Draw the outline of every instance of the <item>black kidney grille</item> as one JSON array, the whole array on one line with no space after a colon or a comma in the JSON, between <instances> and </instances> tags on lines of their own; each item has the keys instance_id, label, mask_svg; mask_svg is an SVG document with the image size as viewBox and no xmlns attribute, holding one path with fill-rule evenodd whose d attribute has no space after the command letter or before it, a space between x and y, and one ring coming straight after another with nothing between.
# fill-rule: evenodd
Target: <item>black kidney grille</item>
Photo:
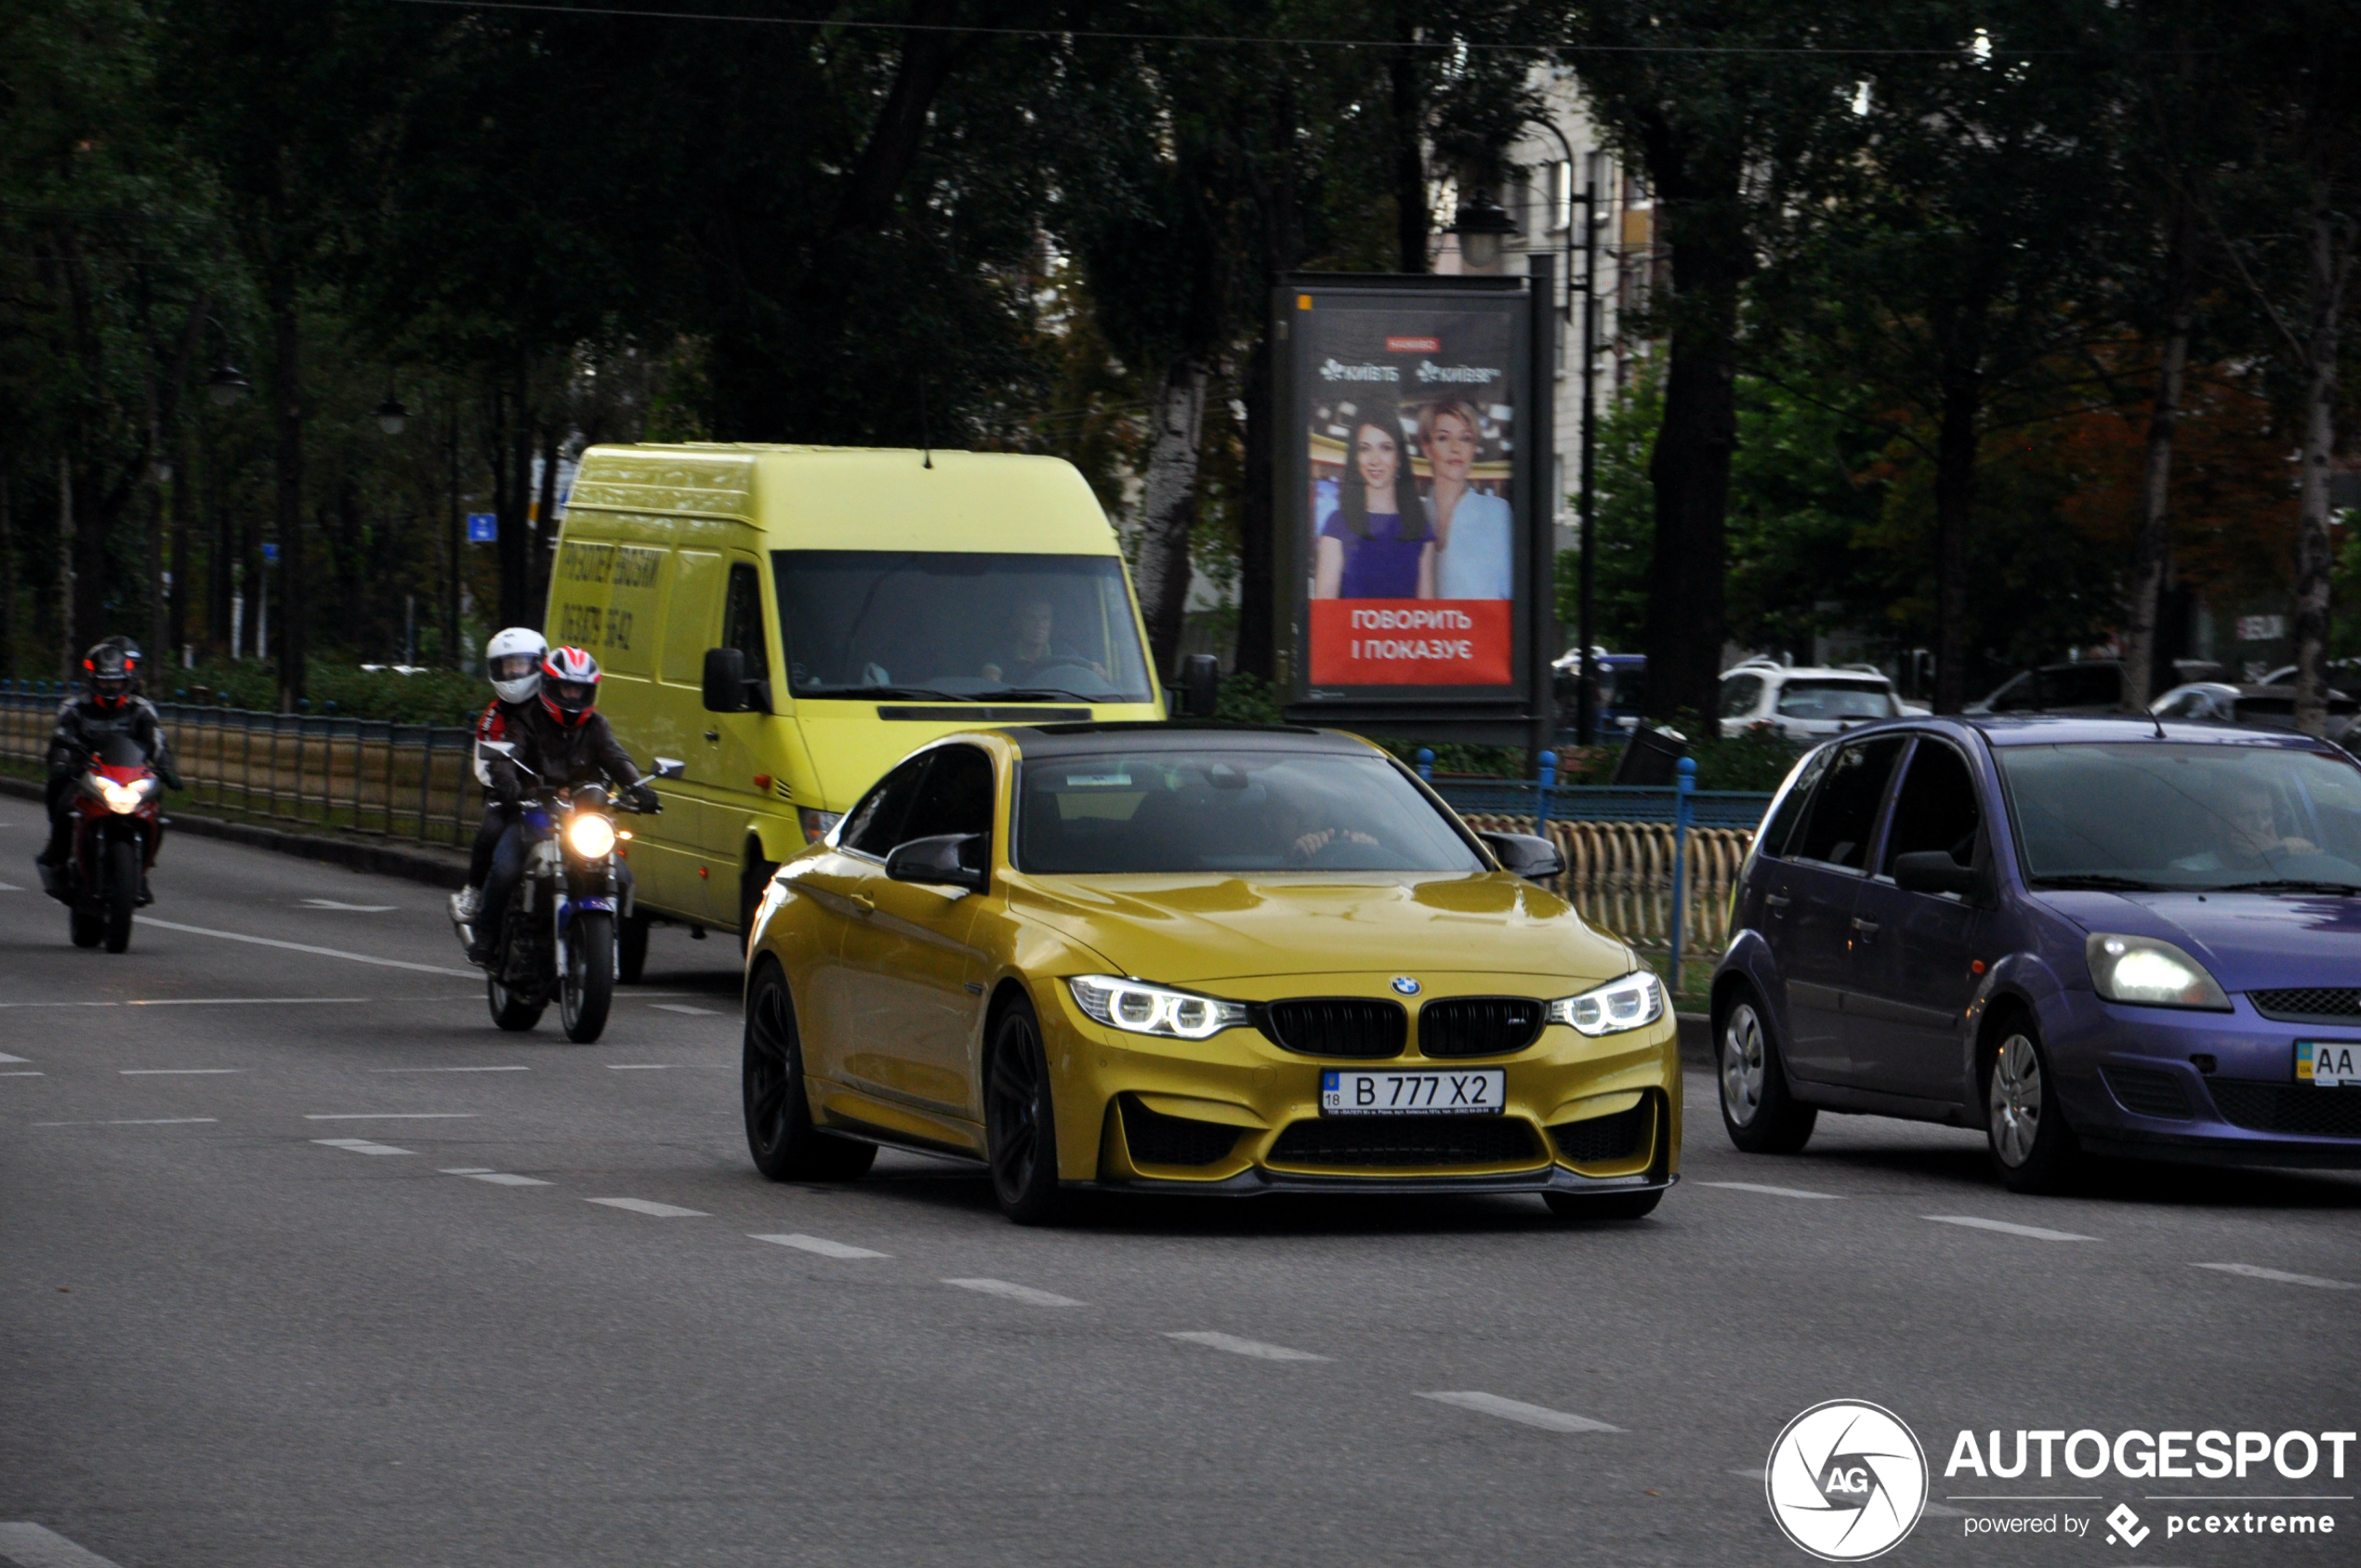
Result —
<instances>
[{"instance_id":1,"label":"black kidney grille","mask_svg":"<svg viewBox=\"0 0 2361 1568\"><path fill-rule=\"evenodd\" d=\"M2268 1018L2292 1021L2361 1017L2361 988L2344 987L2256 990L2246 994L2259 1013Z\"/></svg>"},{"instance_id":2,"label":"black kidney grille","mask_svg":"<svg viewBox=\"0 0 2361 1568\"><path fill-rule=\"evenodd\" d=\"M2322 1088L2315 1086L2209 1078L2208 1087L2226 1121L2250 1130L2319 1137L2361 1139L2361 1087Z\"/></svg>"},{"instance_id":3,"label":"black kidney grille","mask_svg":"<svg viewBox=\"0 0 2361 1568\"><path fill-rule=\"evenodd\" d=\"M2166 1119L2190 1119L2195 1115L2183 1085L2174 1074L2161 1070L2109 1064L2103 1071L2110 1088L2125 1109L2138 1114Z\"/></svg>"},{"instance_id":4,"label":"black kidney grille","mask_svg":"<svg viewBox=\"0 0 2361 1568\"><path fill-rule=\"evenodd\" d=\"M1392 1058L1404 1054L1407 1035L1407 1014L1397 1002L1360 998L1305 998L1273 1002L1260 1009L1259 1024L1264 1034L1281 1048L1306 1055L1364 1059Z\"/></svg>"},{"instance_id":5,"label":"black kidney grille","mask_svg":"<svg viewBox=\"0 0 2361 1568\"><path fill-rule=\"evenodd\" d=\"M1296 1121L1284 1131L1268 1156L1272 1164L1302 1166L1529 1166L1541 1162L1542 1156L1530 1123L1502 1116L1408 1115L1405 1116L1325 1117Z\"/></svg>"},{"instance_id":6,"label":"black kidney grille","mask_svg":"<svg viewBox=\"0 0 2361 1568\"><path fill-rule=\"evenodd\" d=\"M1549 1129L1563 1159L1571 1165L1603 1164L1629 1159L1640 1152L1645 1139L1652 1105L1646 1100L1626 1111L1553 1127Z\"/></svg>"},{"instance_id":7,"label":"black kidney grille","mask_svg":"<svg viewBox=\"0 0 2361 1568\"><path fill-rule=\"evenodd\" d=\"M1418 1021L1419 1051L1423 1056L1440 1058L1471 1057L1510 1053L1525 1048L1538 1036L1544 1020L1544 1005L1537 1000L1514 997L1472 997L1431 1001L1420 1009Z\"/></svg>"},{"instance_id":8,"label":"black kidney grille","mask_svg":"<svg viewBox=\"0 0 2361 1568\"><path fill-rule=\"evenodd\" d=\"M1125 1096L1120 1102L1126 1143L1133 1162L1141 1166L1196 1166L1210 1165L1230 1155L1242 1130L1234 1127L1165 1114Z\"/></svg>"}]
</instances>

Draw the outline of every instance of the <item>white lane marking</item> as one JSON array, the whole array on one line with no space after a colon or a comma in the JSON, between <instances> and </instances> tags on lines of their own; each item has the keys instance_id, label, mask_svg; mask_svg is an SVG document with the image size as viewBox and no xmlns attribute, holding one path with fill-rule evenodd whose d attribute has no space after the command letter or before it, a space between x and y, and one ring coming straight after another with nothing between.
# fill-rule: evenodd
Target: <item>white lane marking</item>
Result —
<instances>
[{"instance_id":1,"label":"white lane marking","mask_svg":"<svg viewBox=\"0 0 2361 1568\"><path fill-rule=\"evenodd\" d=\"M2197 1263L2195 1267L2272 1282L2293 1284L2332 1290L2361 1290L2361 1285L2240 1263Z\"/></svg>"},{"instance_id":2,"label":"white lane marking","mask_svg":"<svg viewBox=\"0 0 2361 1568\"><path fill-rule=\"evenodd\" d=\"M218 1122L219 1118L208 1117L124 1119L98 1121L70 1121L37 1123L32 1125L37 1127L116 1126L189 1125Z\"/></svg>"},{"instance_id":3,"label":"white lane marking","mask_svg":"<svg viewBox=\"0 0 2361 1568\"><path fill-rule=\"evenodd\" d=\"M30 1060L5 1053L0 1053L0 1063L16 1064L25 1064Z\"/></svg>"},{"instance_id":4,"label":"white lane marking","mask_svg":"<svg viewBox=\"0 0 2361 1568\"><path fill-rule=\"evenodd\" d=\"M1009 1282L988 1278L946 1278L940 1283L961 1288L1044 1307L1080 1307L1086 1303L1062 1296Z\"/></svg>"},{"instance_id":5,"label":"white lane marking","mask_svg":"<svg viewBox=\"0 0 2361 1568\"><path fill-rule=\"evenodd\" d=\"M220 997L217 998L166 998L128 1000L121 1004L128 1007L260 1005L346 1005L364 1003L371 999L363 997Z\"/></svg>"},{"instance_id":6,"label":"white lane marking","mask_svg":"<svg viewBox=\"0 0 2361 1568\"><path fill-rule=\"evenodd\" d=\"M1697 1185L1800 1199L1840 1201L1840 1195L1787 1187L1737 1181L1700 1181Z\"/></svg>"},{"instance_id":7,"label":"white lane marking","mask_svg":"<svg viewBox=\"0 0 2361 1568\"><path fill-rule=\"evenodd\" d=\"M6 1556L22 1568L117 1568L116 1564L35 1522L0 1522L0 1556Z\"/></svg>"},{"instance_id":8,"label":"white lane marking","mask_svg":"<svg viewBox=\"0 0 2361 1568\"><path fill-rule=\"evenodd\" d=\"M142 924L171 930L411 971L471 979L480 978L480 970L464 970L354 953L321 946L183 924L142 916L136 917Z\"/></svg>"},{"instance_id":9,"label":"white lane marking","mask_svg":"<svg viewBox=\"0 0 2361 1568\"><path fill-rule=\"evenodd\" d=\"M801 1233L781 1234L750 1234L750 1239L802 1250L831 1258L851 1259L890 1258L890 1254Z\"/></svg>"},{"instance_id":10,"label":"white lane marking","mask_svg":"<svg viewBox=\"0 0 2361 1568\"><path fill-rule=\"evenodd\" d=\"M1328 1362L1331 1358L1278 1345L1244 1338L1215 1331L1167 1332L1165 1337L1250 1358L1285 1362Z\"/></svg>"},{"instance_id":11,"label":"white lane marking","mask_svg":"<svg viewBox=\"0 0 2361 1568\"><path fill-rule=\"evenodd\" d=\"M662 1010L690 1016L720 1016L717 1010L679 1003L658 1002L650 1004L652 1010Z\"/></svg>"},{"instance_id":12,"label":"white lane marking","mask_svg":"<svg viewBox=\"0 0 2361 1568\"><path fill-rule=\"evenodd\" d=\"M710 1216L702 1211L640 1199L640 1198L591 1198L585 1201L659 1218L703 1218Z\"/></svg>"},{"instance_id":13,"label":"white lane marking","mask_svg":"<svg viewBox=\"0 0 2361 1568\"><path fill-rule=\"evenodd\" d=\"M320 1145L346 1150L357 1153L370 1155L409 1155L415 1152L359 1139L321 1139L311 1140Z\"/></svg>"},{"instance_id":14,"label":"white lane marking","mask_svg":"<svg viewBox=\"0 0 2361 1568\"><path fill-rule=\"evenodd\" d=\"M4 1073L0 1073L0 1076L34 1076L46 1075L44 1072L37 1070L31 1071L11 1071Z\"/></svg>"},{"instance_id":15,"label":"white lane marking","mask_svg":"<svg viewBox=\"0 0 2361 1568\"><path fill-rule=\"evenodd\" d=\"M508 1186L540 1186L552 1185L547 1181L514 1174L487 1169L461 1167L443 1170L440 1173L469 1178L495 1184Z\"/></svg>"},{"instance_id":16,"label":"white lane marking","mask_svg":"<svg viewBox=\"0 0 2361 1568\"><path fill-rule=\"evenodd\" d=\"M218 1075L242 1074L248 1070L218 1068L214 1069L162 1069L119 1070L120 1075Z\"/></svg>"},{"instance_id":17,"label":"white lane marking","mask_svg":"<svg viewBox=\"0 0 2361 1568\"><path fill-rule=\"evenodd\" d=\"M622 1071L643 1071L668 1070L671 1064L608 1064L608 1070Z\"/></svg>"},{"instance_id":18,"label":"white lane marking","mask_svg":"<svg viewBox=\"0 0 2361 1568\"><path fill-rule=\"evenodd\" d=\"M1562 1412L1483 1391L1421 1392L1418 1397L1546 1430L1563 1432L1619 1432L1623 1430L1581 1415Z\"/></svg>"},{"instance_id":19,"label":"white lane marking","mask_svg":"<svg viewBox=\"0 0 2361 1568\"><path fill-rule=\"evenodd\" d=\"M369 1119L471 1119L479 1114L472 1113L307 1113L304 1119L318 1121Z\"/></svg>"},{"instance_id":20,"label":"white lane marking","mask_svg":"<svg viewBox=\"0 0 2361 1568\"><path fill-rule=\"evenodd\" d=\"M0 882L0 892L10 892L26 890L24 886ZM0 824L1 827L8 824Z\"/></svg>"},{"instance_id":21,"label":"white lane marking","mask_svg":"<svg viewBox=\"0 0 2361 1568\"><path fill-rule=\"evenodd\" d=\"M1922 1216L1928 1221L1949 1224L2051 1242L2087 1242L2098 1239L2087 1235L1975 1217L1953 1216Z\"/></svg>"},{"instance_id":22,"label":"white lane marking","mask_svg":"<svg viewBox=\"0 0 2361 1568\"><path fill-rule=\"evenodd\" d=\"M299 906L329 911L364 913L390 912L400 907L393 905L372 905L357 904L319 898L310 898L300 901Z\"/></svg>"},{"instance_id":23,"label":"white lane marking","mask_svg":"<svg viewBox=\"0 0 2361 1568\"><path fill-rule=\"evenodd\" d=\"M73 1001L20 1002L0 1003L0 1008L21 1009L75 1008L111 1008L123 1005L115 1001L79 1000Z\"/></svg>"},{"instance_id":24,"label":"white lane marking","mask_svg":"<svg viewBox=\"0 0 2361 1568\"><path fill-rule=\"evenodd\" d=\"M529 1067L521 1065L502 1065L498 1066L461 1066L400 1067L369 1070L375 1074L455 1073L489 1073L529 1072Z\"/></svg>"}]
</instances>

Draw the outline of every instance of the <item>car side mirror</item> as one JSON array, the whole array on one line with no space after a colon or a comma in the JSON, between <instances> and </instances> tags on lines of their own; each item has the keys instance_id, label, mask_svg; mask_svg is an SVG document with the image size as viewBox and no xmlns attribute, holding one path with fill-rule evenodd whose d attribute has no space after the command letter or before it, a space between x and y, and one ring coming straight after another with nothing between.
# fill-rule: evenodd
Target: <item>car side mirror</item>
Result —
<instances>
[{"instance_id":1,"label":"car side mirror","mask_svg":"<svg viewBox=\"0 0 2361 1568\"><path fill-rule=\"evenodd\" d=\"M1194 654L1182 659L1180 668L1180 680L1183 692L1183 714L1190 718L1209 719L1216 716L1220 677L1218 658L1210 654Z\"/></svg>"},{"instance_id":2,"label":"car side mirror","mask_svg":"<svg viewBox=\"0 0 2361 1568\"><path fill-rule=\"evenodd\" d=\"M911 840L896 847L886 858L884 871L890 880L956 887L976 893L985 892L990 878L983 862L986 840L982 834L935 836Z\"/></svg>"},{"instance_id":3,"label":"car side mirror","mask_svg":"<svg viewBox=\"0 0 2361 1568\"><path fill-rule=\"evenodd\" d=\"M678 779L685 777L686 764L684 760L658 756L653 758L653 776L662 779Z\"/></svg>"},{"instance_id":4,"label":"car side mirror","mask_svg":"<svg viewBox=\"0 0 2361 1568\"><path fill-rule=\"evenodd\" d=\"M1893 875L1896 885L1904 890L1931 894L1956 893L1972 900L1985 892L1985 877L1977 867L1960 864L1947 852L1936 850L1902 854L1893 861Z\"/></svg>"},{"instance_id":5,"label":"car side mirror","mask_svg":"<svg viewBox=\"0 0 2361 1568\"><path fill-rule=\"evenodd\" d=\"M1556 877L1565 873L1564 858L1552 841L1537 836L1482 830L1477 835L1506 871L1527 879L1540 881Z\"/></svg>"},{"instance_id":6,"label":"car side mirror","mask_svg":"<svg viewBox=\"0 0 2361 1568\"><path fill-rule=\"evenodd\" d=\"M753 711L771 712L769 682L759 675L748 675L744 652L733 648L715 648L706 650L703 671L703 706L708 711L721 713Z\"/></svg>"}]
</instances>

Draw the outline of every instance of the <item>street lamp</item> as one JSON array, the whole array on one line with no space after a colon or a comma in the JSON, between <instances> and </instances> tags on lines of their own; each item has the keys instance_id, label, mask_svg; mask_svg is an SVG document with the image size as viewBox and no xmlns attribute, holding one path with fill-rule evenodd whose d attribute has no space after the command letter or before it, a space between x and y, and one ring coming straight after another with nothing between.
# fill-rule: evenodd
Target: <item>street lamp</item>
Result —
<instances>
[{"instance_id":1,"label":"street lamp","mask_svg":"<svg viewBox=\"0 0 2361 1568\"><path fill-rule=\"evenodd\" d=\"M389 393L388 397L375 411L377 421L382 430L389 436L401 435L405 428L409 414L406 406Z\"/></svg>"},{"instance_id":2,"label":"street lamp","mask_svg":"<svg viewBox=\"0 0 2361 1568\"><path fill-rule=\"evenodd\" d=\"M207 385L209 400L217 406L228 407L241 401L251 389L251 381L225 359L209 376Z\"/></svg>"},{"instance_id":3,"label":"street lamp","mask_svg":"<svg viewBox=\"0 0 2361 1568\"><path fill-rule=\"evenodd\" d=\"M1458 235L1464 263L1478 273L1491 270L1499 261L1502 236L1514 232L1517 226L1507 212L1493 200L1488 192L1481 189L1457 207L1454 221L1444 231Z\"/></svg>"},{"instance_id":4,"label":"street lamp","mask_svg":"<svg viewBox=\"0 0 2361 1568\"><path fill-rule=\"evenodd\" d=\"M1580 744L1590 745L1596 719L1596 656L1593 640L1596 622L1595 372L1601 325L1601 301L1596 288L1597 235L1603 219L1599 210L1601 159L1595 152L1587 163L1577 163L1569 139L1553 121L1538 122L1558 139L1565 154L1568 176L1568 225L1566 237L1567 313L1571 317L1574 302L1574 207L1582 212L1581 449L1578 488L1579 545L1577 636L1579 654L1576 730ZM1577 168L1585 175L1581 190L1572 188Z\"/></svg>"}]
</instances>

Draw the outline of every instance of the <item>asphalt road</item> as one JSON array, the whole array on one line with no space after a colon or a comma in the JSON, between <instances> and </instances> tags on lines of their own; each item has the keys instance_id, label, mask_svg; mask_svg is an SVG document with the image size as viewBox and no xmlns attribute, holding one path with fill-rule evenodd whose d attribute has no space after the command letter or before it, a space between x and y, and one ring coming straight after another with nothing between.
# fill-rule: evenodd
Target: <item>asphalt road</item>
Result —
<instances>
[{"instance_id":1,"label":"asphalt road","mask_svg":"<svg viewBox=\"0 0 2361 1568\"><path fill-rule=\"evenodd\" d=\"M0 892L0 1554L30 1568L316 1568L342 1564L1340 1564L1802 1563L1765 1506L1765 1453L1791 1416L1831 1398L1874 1400L1909 1423L1932 1461L1934 1506L1887 1561L2354 1562L2361 1530L2352 1475L2217 1482L1981 1480L1942 1473L1959 1430L2353 1430L2361 1406L2361 1177L2117 1168L2068 1199L2013 1198L1986 1179L1977 1136L1871 1118L1830 1118L1804 1155L1751 1159L1727 1147L1705 1078L1692 1076L1683 1182L1646 1223L1566 1227L1533 1200L1104 1202L1056 1232L1008 1226L975 1173L899 1154L851 1187L770 1185L748 1164L738 1117L734 952L666 930L596 1046L495 1032L429 889L186 837L168 844L153 906L125 956L73 950L62 909L19 885ZM2158 1494L2269 1496L2239 1509L2331 1514L2330 1538L2168 1537ZM2120 1501L2143 1514L2145 1541L1968 1535L1982 1518L2097 1520ZM29 884L38 810L0 800L0 883Z\"/></svg>"}]
</instances>

